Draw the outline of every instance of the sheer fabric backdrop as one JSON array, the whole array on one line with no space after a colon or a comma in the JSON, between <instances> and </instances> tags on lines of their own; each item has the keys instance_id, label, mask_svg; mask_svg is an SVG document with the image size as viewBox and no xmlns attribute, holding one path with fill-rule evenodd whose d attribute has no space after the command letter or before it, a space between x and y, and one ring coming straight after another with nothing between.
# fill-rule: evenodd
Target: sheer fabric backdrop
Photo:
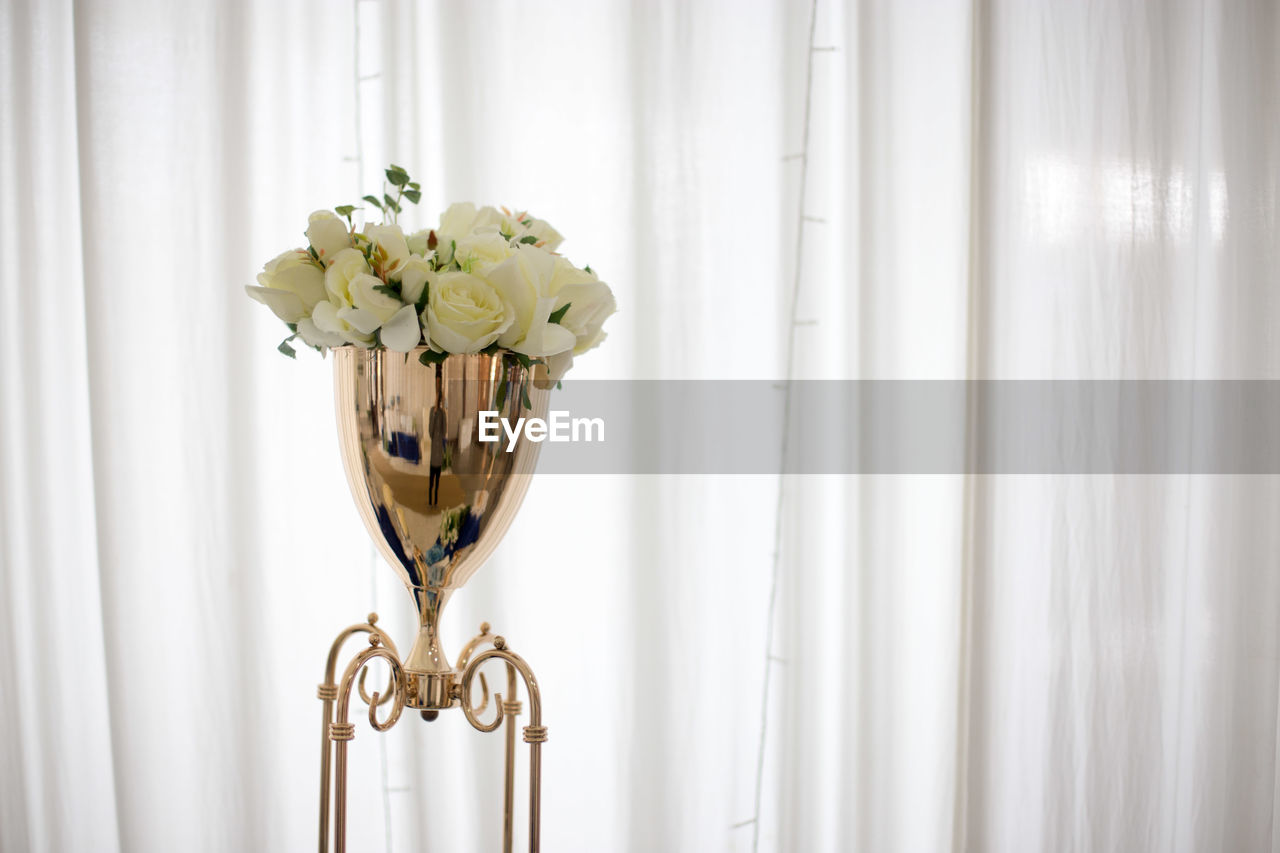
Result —
<instances>
[{"instance_id":1,"label":"sheer fabric backdrop","mask_svg":"<svg viewBox=\"0 0 1280 853\"><path fill-rule=\"evenodd\" d=\"M453 199L528 205L569 236L568 254L600 270L619 296L608 344L575 367L578 377L756 378L863 378L1280 378L1277 193L1280 189L1280 12L1268 3L800 3L38 2L0 6L0 465L0 714L0 849L19 850L307 849L315 832L319 704L313 694L332 635L376 608L397 637L409 637L407 598L376 559L350 505L333 438L329 363L277 356L278 324L242 294L263 261L299 241L307 211L358 198L391 160L424 177L423 225ZM487 618L534 664L546 697L544 839L547 850L1279 850L1280 490L1274 477L541 478L499 553L450 608L451 648ZM447 714L431 725L407 718L385 736L360 728L352 747L352 849L491 849L498 846L501 744ZM778 580L767 703L761 705L775 548Z\"/></svg>"}]
</instances>

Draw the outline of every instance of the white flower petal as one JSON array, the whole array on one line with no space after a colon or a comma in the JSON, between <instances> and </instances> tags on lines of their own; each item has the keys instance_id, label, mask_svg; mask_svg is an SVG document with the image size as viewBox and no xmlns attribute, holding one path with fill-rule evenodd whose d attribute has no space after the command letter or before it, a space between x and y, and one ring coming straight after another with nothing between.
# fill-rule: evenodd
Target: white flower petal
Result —
<instances>
[{"instance_id":1,"label":"white flower petal","mask_svg":"<svg viewBox=\"0 0 1280 853\"><path fill-rule=\"evenodd\" d=\"M302 318L297 325L297 332L308 345L329 348L343 345L347 341L340 335L323 331L319 329L311 318Z\"/></svg>"},{"instance_id":2,"label":"white flower petal","mask_svg":"<svg viewBox=\"0 0 1280 853\"><path fill-rule=\"evenodd\" d=\"M272 288L257 286L245 286L248 295L268 307L282 320L287 323L295 323L306 316L304 305L298 296L288 291Z\"/></svg>"},{"instance_id":3,"label":"white flower petal","mask_svg":"<svg viewBox=\"0 0 1280 853\"><path fill-rule=\"evenodd\" d=\"M338 318L347 323L358 332L365 335L370 335L382 325L382 319L374 313L361 308L344 308L337 311Z\"/></svg>"},{"instance_id":4,"label":"white flower petal","mask_svg":"<svg viewBox=\"0 0 1280 853\"><path fill-rule=\"evenodd\" d=\"M408 352L417 346L421 339L421 331L414 305L405 305L388 321L382 327L381 338L382 342L388 349L403 353Z\"/></svg>"},{"instance_id":5,"label":"white flower petal","mask_svg":"<svg viewBox=\"0 0 1280 853\"><path fill-rule=\"evenodd\" d=\"M553 383L559 381L568 371L572 367L574 355L573 350L566 350L565 352L559 353L546 357L546 363L549 380Z\"/></svg>"}]
</instances>

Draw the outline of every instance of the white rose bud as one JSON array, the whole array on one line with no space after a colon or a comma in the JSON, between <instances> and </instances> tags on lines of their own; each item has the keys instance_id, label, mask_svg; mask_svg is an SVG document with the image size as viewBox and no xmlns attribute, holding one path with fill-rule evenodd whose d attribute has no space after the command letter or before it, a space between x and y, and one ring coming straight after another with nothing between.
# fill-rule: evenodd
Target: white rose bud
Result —
<instances>
[{"instance_id":1,"label":"white rose bud","mask_svg":"<svg viewBox=\"0 0 1280 853\"><path fill-rule=\"evenodd\" d=\"M389 274L396 271L408 260L410 253L407 241L400 227L394 224L388 225L367 224L362 232L377 246L385 253L385 260L381 261L380 268L382 273Z\"/></svg>"},{"instance_id":2,"label":"white rose bud","mask_svg":"<svg viewBox=\"0 0 1280 853\"><path fill-rule=\"evenodd\" d=\"M357 248L343 249L335 255L333 261L324 274L325 286L331 300L335 302L335 307L347 307L352 304L349 289L350 282L359 275L369 274L371 271L363 255Z\"/></svg>"},{"instance_id":3,"label":"white rose bud","mask_svg":"<svg viewBox=\"0 0 1280 853\"><path fill-rule=\"evenodd\" d=\"M405 237L410 254L425 257L430 253L429 242L431 229L423 229Z\"/></svg>"},{"instance_id":4,"label":"white rose bud","mask_svg":"<svg viewBox=\"0 0 1280 853\"><path fill-rule=\"evenodd\" d=\"M533 357L553 355L574 348L576 337L567 329L548 320L556 301L550 289L555 269L556 256L532 245L521 245L509 258L487 272L485 277L498 291L514 311L515 321L498 339L499 345Z\"/></svg>"},{"instance_id":5,"label":"white rose bud","mask_svg":"<svg viewBox=\"0 0 1280 853\"><path fill-rule=\"evenodd\" d=\"M283 253L267 263L258 277L259 286L246 286L246 291L250 297L266 305L285 323L294 323L311 314L316 304L325 299L325 274L305 250L295 249Z\"/></svg>"},{"instance_id":6,"label":"white rose bud","mask_svg":"<svg viewBox=\"0 0 1280 853\"><path fill-rule=\"evenodd\" d=\"M451 353L473 353L483 349L498 339L513 323L513 313L494 287L479 277L461 271L433 273L424 318L432 348Z\"/></svg>"},{"instance_id":7,"label":"white rose bud","mask_svg":"<svg viewBox=\"0 0 1280 853\"><path fill-rule=\"evenodd\" d=\"M443 266L452 263L455 258L456 239L448 234L444 234L437 232L437 245L434 251L434 257L438 266Z\"/></svg>"},{"instance_id":8,"label":"white rose bud","mask_svg":"<svg viewBox=\"0 0 1280 853\"><path fill-rule=\"evenodd\" d=\"M311 246L315 249L322 263L328 266L339 252L352 247L351 236L346 222L331 211L321 210L312 213L309 218L309 226L305 232Z\"/></svg>"},{"instance_id":9,"label":"white rose bud","mask_svg":"<svg viewBox=\"0 0 1280 853\"><path fill-rule=\"evenodd\" d=\"M414 304L418 302L425 287L432 269L431 264L423 258L415 255L410 257L400 272L399 279L402 288L401 292L403 300L407 303Z\"/></svg>"},{"instance_id":10,"label":"white rose bud","mask_svg":"<svg viewBox=\"0 0 1280 853\"><path fill-rule=\"evenodd\" d=\"M370 336L381 328L381 341L387 348L400 352L407 352L419 344L421 333L415 309L412 305L405 305L396 297L379 290L385 284L373 275L364 274L356 277L350 282L349 290L353 307L338 309L337 317L348 324L361 335Z\"/></svg>"}]
</instances>

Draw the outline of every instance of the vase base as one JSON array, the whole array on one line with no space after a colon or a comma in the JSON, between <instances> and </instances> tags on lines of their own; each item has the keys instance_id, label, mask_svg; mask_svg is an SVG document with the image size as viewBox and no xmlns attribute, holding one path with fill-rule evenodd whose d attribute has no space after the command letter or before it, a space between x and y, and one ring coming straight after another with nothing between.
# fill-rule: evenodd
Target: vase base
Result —
<instances>
[{"instance_id":1,"label":"vase base","mask_svg":"<svg viewBox=\"0 0 1280 853\"><path fill-rule=\"evenodd\" d=\"M455 677L453 672L435 672L425 673L406 670L404 674L407 681L404 707L424 711L446 709L458 704L454 694Z\"/></svg>"}]
</instances>

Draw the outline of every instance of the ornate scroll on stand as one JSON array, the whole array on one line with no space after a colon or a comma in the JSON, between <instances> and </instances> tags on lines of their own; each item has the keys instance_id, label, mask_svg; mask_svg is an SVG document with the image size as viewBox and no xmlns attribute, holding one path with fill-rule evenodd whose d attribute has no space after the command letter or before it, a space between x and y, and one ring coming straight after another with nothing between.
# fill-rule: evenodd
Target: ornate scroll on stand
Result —
<instances>
[{"instance_id":1,"label":"ornate scroll on stand","mask_svg":"<svg viewBox=\"0 0 1280 853\"><path fill-rule=\"evenodd\" d=\"M391 639L376 626L377 614L370 614L367 623L350 626L338 635L331 648L326 667L325 680L316 693L323 702L319 842L319 853L329 853L329 812L332 798L334 818L334 852L345 852L346 830L346 770L347 742L354 738L355 724L348 721L353 687L367 706L370 725L378 732L386 731L397 723L405 706L409 682ZM518 697L517 677L523 679L530 699L530 724L523 728L523 738L530 748L529 815L529 851L536 853L540 848L540 806L541 744L547 741L547 728L541 724L541 697L536 679L524 659L507 648L503 637L490 634L488 623L482 623L479 634L464 646L457 664L458 678L449 693L460 704L469 723L480 732L493 732L506 721L503 826L503 852L512 853L513 837L516 747L516 724L523 707ZM490 700L489 689L480 665L495 658L506 664L507 691L493 695L494 717L488 724L480 720ZM346 640L358 633L368 633L369 647L353 657L338 684L334 680L337 657ZM376 658L385 661L390 670L390 680L384 692L366 693L365 680L368 664ZM482 695L478 705L473 704L472 682L478 676ZM393 705L382 722L378 718L378 709L389 702ZM437 711L423 711L423 716L433 719Z\"/></svg>"},{"instance_id":2,"label":"ornate scroll on stand","mask_svg":"<svg viewBox=\"0 0 1280 853\"><path fill-rule=\"evenodd\" d=\"M529 701L529 722L522 735L530 747L529 851L540 850L541 745L546 741L538 683L527 663L484 625L453 663L444 653L439 628L444 606L491 554L515 518L536 467L539 444L521 441L511 448L488 442L476 431L481 415L495 412L514 423L520 417L546 417L550 383L536 379L532 364L502 353L454 355L442 359L422 346L410 354L355 347L334 348L335 401L339 446L352 497L375 546L405 584L417 610L418 634L410 652L403 659L389 636L377 624L377 614L340 632L331 647L318 697L323 701L319 853L346 850L347 745L356 732L349 713L353 691L366 703L370 725L380 733L395 725L406 707L434 720L440 711L460 706L469 723L480 732L493 732L507 722L503 851L512 851L516 723L522 711L517 688L522 678ZM490 660L505 663L508 689L493 696L493 719L482 723L490 701L488 684L478 668ZM369 645L350 660L340 679L334 680L342 646L356 634L367 634ZM364 683L368 665L378 658L391 670L389 684L370 695ZM481 697L477 703L472 687L478 676Z\"/></svg>"}]
</instances>

